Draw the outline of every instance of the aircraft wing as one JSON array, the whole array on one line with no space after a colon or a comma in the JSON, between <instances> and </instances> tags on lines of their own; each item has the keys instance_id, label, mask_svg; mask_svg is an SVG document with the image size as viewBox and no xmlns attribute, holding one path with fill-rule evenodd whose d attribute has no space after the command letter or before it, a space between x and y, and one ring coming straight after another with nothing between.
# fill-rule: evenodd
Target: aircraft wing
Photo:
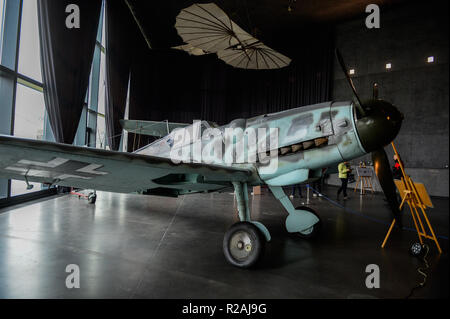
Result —
<instances>
[{"instance_id":1,"label":"aircraft wing","mask_svg":"<svg viewBox=\"0 0 450 319\"><path fill-rule=\"evenodd\" d=\"M147 135L151 136L162 137L167 135L175 129L177 128L189 126L189 124L181 123L177 123L162 121L152 121L130 120L120 120L121 126L122 124L123 129L129 132L143 135Z\"/></svg>"},{"instance_id":2,"label":"aircraft wing","mask_svg":"<svg viewBox=\"0 0 450 319\"><path fill-rule=\"evenodd\" d=\"M254 178L252 170L225 166L209 165L202 163L183 163L175 164L170 159L158 157L75 146L51 142L26 139L10 136L0 135L0 178L17 179L48 184L126 193L131 192L153 193L145 191L152 189L163 189L181 190L185 193L199 191L215 190L229 186L231 181L248 181ZM174 195L182 194L177 191Z\"/></svg>"}]
</instances>

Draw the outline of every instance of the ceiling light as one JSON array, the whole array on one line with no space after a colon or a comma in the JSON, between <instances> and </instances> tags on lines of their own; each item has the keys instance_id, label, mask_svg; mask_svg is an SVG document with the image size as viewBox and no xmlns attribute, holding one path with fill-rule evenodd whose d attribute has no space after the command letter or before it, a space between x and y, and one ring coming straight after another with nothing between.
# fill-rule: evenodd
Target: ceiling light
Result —
<instances>
[{"instance_id":1,"label":"ceiling light","mask_svg":"<svg viewBox=\"0 0 450 319\"><path fill-rule=\"evenodd\" d=\"M386 63L385 68L387 69L391 69L392 66L391 63Z\"/></svg>"},{"instance_id":2,"label":"ceiling light","mask_svg":"<svg viewBox=\"0 0 450 319\"><path fill-rule=\"evenodd\" d=\"M349 72L350 75L354 75L355 73L355 69L350 69Z\"/></svg>"},{"instance_id":3,"label":"ceiling light","mask_svg":"<svg viewBox=\"0 0 450 319\"><path fill-rule=\"evenodd\" d=\"M429 63L433 63L434 61L434 56L430 56L427 58L427 62Z\"/></svg>"}]
</instances>

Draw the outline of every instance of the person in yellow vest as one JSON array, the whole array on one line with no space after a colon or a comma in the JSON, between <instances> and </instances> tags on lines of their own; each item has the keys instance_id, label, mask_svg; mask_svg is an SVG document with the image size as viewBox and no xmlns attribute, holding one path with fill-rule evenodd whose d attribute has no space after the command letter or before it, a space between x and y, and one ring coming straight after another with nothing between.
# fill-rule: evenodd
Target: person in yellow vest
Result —
<instances>
[{"instance_id":1,"label":"person in yellow vest","mask_svg":"<svg viewBox=\"0 0 450 319\"><path fill-rule=\"evenodd\" d=\"M338 165L338 167L339 177L341 181L341 186L338 190L337 194L337 198L339 201L339 196L341 192L344 194L344 200L348 199L347 194L348 174L351 170L352 169L348 168L348 162L343 162Z\"/></svg>"}]
</instances>

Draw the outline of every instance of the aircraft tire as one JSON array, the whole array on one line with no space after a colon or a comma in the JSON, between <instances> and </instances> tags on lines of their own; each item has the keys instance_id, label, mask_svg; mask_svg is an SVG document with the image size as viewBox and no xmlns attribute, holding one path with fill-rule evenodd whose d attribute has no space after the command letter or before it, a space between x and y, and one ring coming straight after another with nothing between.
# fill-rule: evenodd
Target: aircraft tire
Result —
<instances>
[{"instance_id":1,"label":"aircraft tire","mask_svg":"<svg viewBox=\"0 0 450 319\"><path fill-rule=\"evenodd\" d=\"M226 260L233 265L240 268L248 268L255 265L263 254L265 242L263 235L259 229L253 224L249 222L237 222L230 227L225 234L223 242L223 249Z\"/></svg>"},{"instance_id":2,"label":"aircraft tire","mask_svg":"<svg viewBox=\"0 0 450 319\"><path fill-rule=\"evenodd\" d=\"M316 237L319 233L321 229L322 223L320 217L316 212L316 211L309 207L305 206L300 206L295 208L297 209L295 210L305 210L310 212L317 216L319 220L319 222L314 225L309 229L303 232L297 232L296 234L300 237L304 239L312 239Z\"/></svg>"},{"instance_id":3,"label":"aircraft tire","mask_svg":"<svg viewBox=\"0 0 450 319\"><path fill-rule=\"evenodd\" d=\"M96 194L92 193L88 195L88 203L91 204L95 204L97 196Z\"/></svg>"}]
</instances>

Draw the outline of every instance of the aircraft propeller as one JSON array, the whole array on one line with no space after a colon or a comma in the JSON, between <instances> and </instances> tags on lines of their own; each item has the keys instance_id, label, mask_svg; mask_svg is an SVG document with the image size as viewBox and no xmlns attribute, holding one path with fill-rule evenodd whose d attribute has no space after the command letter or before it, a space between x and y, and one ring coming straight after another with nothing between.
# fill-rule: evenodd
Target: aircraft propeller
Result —
<instances>
[{"instance_id":1,"label":"aircraft propeller","mask_svg":"<svg viewBox=\"0 0 450 319\"><path fill-rule=\"evenodd\" d=\"M395 138L400 128L403 116L392 104L378 99L378 85L375 83L373 87L373 96L372 100L362 102L357 93L356 89L350 76L342 56L337 48L335 52L337 59L356 98L358 102L356 105L360 114L357 120L357 126L361 141L367 152L371 152L374 169L391 210L397 222L397 226L402 227L401 217L395 184L387 155L383 147L388 144Z\"/></svg>"},{"instance_id":2,"label":"aircraft propeller","mask_svg":"<svg viewBox=\"0 0 450 319\"><path fill-rule=\"evenodd\" d=\"M336 47L335 53L338 61L342 70L346 77L347 81L349 84L352 90L354 95L358 102L357 107L361 114L361 116L365 116L364 108L363 104L357 93L356 89L348 71L346 67L346 65L340 52Z\"/></svg>"}]
</instances>

